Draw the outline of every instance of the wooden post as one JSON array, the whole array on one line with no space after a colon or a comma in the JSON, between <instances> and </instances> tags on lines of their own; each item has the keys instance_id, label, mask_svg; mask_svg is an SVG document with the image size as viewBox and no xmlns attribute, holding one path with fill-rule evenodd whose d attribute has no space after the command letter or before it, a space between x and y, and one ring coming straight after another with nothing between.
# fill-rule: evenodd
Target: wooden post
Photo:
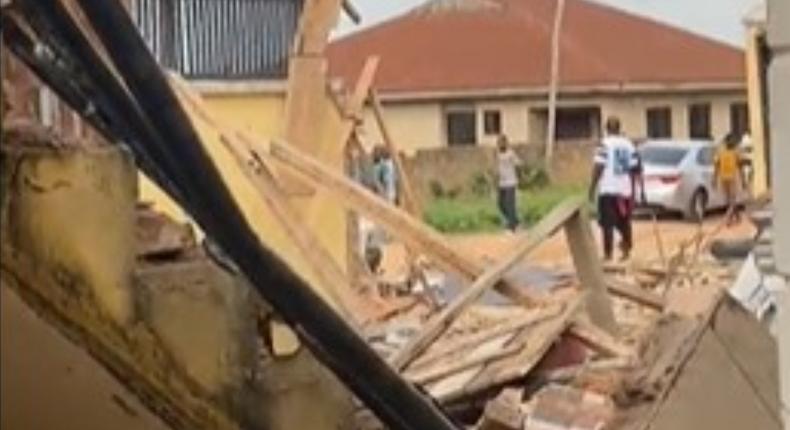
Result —
<instances>
[{"instance_id":1,"label":"wooden post","mask_svg":"<svg viewBox=\"0 0 790 430\"><path fill-rule=\"evenodd\" d=\"M424 253L446 269L459 274L467 279L474 279L484 274L485 266L480 260L470 258L448 244L440 234L405 212L389 204L360 185L331 170L289 145L273 142L270 147L271 155L273 159L299 173L312 182L315 186L323 188L337 196L341 204L358 211L389 230L394 235L411 247ZM498 290L518 303L530 305L537 301L524 290L501 280L496 286Z\"/></svg>"},{"instance_id":2,"label":"wooden post","mask_svg":"<svg viewBox=\"0 0 790 430\"><path fill-rule=\"evenodd\" d=\"M300 215L293 206L273 174L260 158L256 158L253 149L255 145L250 137L240 132L235 134L223 128L209 112L200 96L195 93L176 74L170 74L171 85L196 115L213 128L220 136L220 141L233 157L239 167L270 209L275 218L291 238L302 256L307 262L323 288L329 295L341 314L353 327L356 323L351 314L353 304L349 288L351 284L339 266L311 230L305 227ZM246 148L247 154L242 153L241 148Z\"/></svg>"},{"instance_id":3,"label":"wooden post","mask_svg":"<svg viewBox=\"0 0 790 430\"><path fill-rule=\"evenodd\" d=\"M566 237L579 278L583 287L589 290L586 306L591 321L611 334L615 334L617 327L606 285L600 259L596 251L595 240L589 224L589 218L585 210L576 213L565 225Z\"/></svg>"},{"instance_id":4,"label":"wooden post","mask_svg":"<svg viewBox=\"0 0 790 430\"><path fill-rule=\"evenodd\" d=\"M560 42L565 5L565 0L557 0L552 31L551 48L551 56L548 110L547 138L545 152L546 168L551 172L552 162L556 136L556 110L559 75L559 62L561 49Z\"/></svg>"},{"instance_id":5,"label":"wooden post","mask_svg":"<svg viewBox=\"0 0 790 430\"><path fill-rule=\"evenodd\" d=\"M400 193L402 200L403 207L414 216L419 218L422 217L422 210L411 183L404 164L402 156L394 142L384 119L383 109L376 90L370 89L370 100L376 122L381 133L385 146L393 158L398 176Z\"/></svg>"},{"instance_id":6,"label":"wooden post","mask_svg":"<svg viewBox=\"0 0 790 430\"><path fill-rule=\"evenodd\" d=\"M441 312L429 320L424 329L415 336L397 353L393 356L390 362L397 370L402 369L444 332L467 307L480 297L504 276L511 269L562 225L568 218L573 216L585 202L580 198L571 198L562 203L530 230L527 236L508 255L478 278L471 287L464 291L449 305Z\"/></svg>"}]
</instances>

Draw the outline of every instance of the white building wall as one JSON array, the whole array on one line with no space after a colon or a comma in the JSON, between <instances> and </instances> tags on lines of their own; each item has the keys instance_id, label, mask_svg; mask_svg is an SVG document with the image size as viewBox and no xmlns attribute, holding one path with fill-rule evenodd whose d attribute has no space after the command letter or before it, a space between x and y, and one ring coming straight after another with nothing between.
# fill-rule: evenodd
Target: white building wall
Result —
<instances>
[{"instance_id":1,"label":"white building wall","mask_svg":"<svg viewBox=\"0 0 790 430\"><path fill-rule=\"evenodd\" d=\"M653 107L671 107L673 139L685 139L689 137L688 105L695 103L709 103L711 107L711 132L714 139L722 139L730 129L730 105L734 103L746 103L746 89L740 91L712 92L693 94L640 94L605 96L564 97L559 102L558 107L600 107L602 122L610 115L618 116L627 135L637 138L647 135L646 110ZM420 149L445 147L447 141L444 116L445 103L437 99L411 102L384 102L384 115L396 145L408 154ZM513 143L540 143L545 135L545 122L537 121L529 115L534 109L546 109L545 98L518 98L466 100L463 104L472 106L477 111L477 144L494 144L497 136L484 134L484 111L489 109L500 110L502 131ZM381 143L382 139L371 112L365 114L363 142L367 145Z\"/></svg>"}]
</instances>

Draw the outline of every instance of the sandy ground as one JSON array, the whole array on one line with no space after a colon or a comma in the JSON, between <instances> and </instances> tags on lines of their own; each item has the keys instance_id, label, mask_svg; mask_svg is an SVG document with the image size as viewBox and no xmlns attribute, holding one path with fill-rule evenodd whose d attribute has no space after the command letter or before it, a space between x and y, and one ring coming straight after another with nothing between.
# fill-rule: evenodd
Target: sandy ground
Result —
<instances>
[{"instance_id":1,"label":"sandy ground","mask_svg":"<svg viewBox=\"0 0 790 430\"><path fill-rule=\"evenodd\" d=\"M165 430L169 428L153 415L99 364L32 312L8 287L3 285L0 289L1 317L0 358L2 373L0 380L2 399L2 411L0 415L0 428L11 430Z\"/></svg>"},{"instance_id":2,"label":"sandy ground","mask_svg":"<svg viewBox=\"0 0 790 430\"><path fill-rule=\"evenodd\" d=\"M694 237L699 231L700 225L681 220L668 218L659 219L655 224L651 218L634 220L634 247L630 262L636 264L660 263L656 230L661 239L666 255L672 255L677 251L680 244ZM510 250L520 240L524 238L524 233L499 232L495 233L460 235L449 235L448 239L453 246L470 255L476 256L492 264ZM558 232L544 242L524 260L521 266L528 271L535 267L561 272L574 271L564 233ZM720 282L715 285L696 285L692 288L671 290L666 297L668 310L674 312L690 316L699 315L707 309L720 288L728 286L727 282ZM744 238L753 236L755 229L748 220L729 228L721 228L722 216L710 216L702 225L703 232L709 233L707 238ZM403 279L406 269L405 249L401 244L391 243L385 250L383 267L384 271L383 278L393 280ZM600 234L597 224L593 223L592 228L599 244Z\"/></svg>"},{"instance_id":3,"label":"sandy ground","mask_svg":"<svg viewBox=\"0 0 790 430\"><path fill-rule=\"evenodd\" d=\"M651 219L639 219L634 222L634 247L632 255L632 261L647 261L658 259L659 255L655 231L657 230L667 254L674 252L682 242L694 236L700 227L696 224L674 219L659 219L655 226ZM464 252L492 262L498 259L514 246L520 238L523 238L523 233L512 234L507 232L459 235L447 236L452 243ZM564 234L556 233L528 256L526 260L529 264L550 268L569 269L572 265ZM401 244L392 244L386 249L384 267L389 274L403 270L405 252ZM754 229L750 223L744 221L738 225L718 231L717 238L736 238L751 237L754 233ZM705 220L702 228L707 232L716 230L721 222L721 216L713 216ZM593 223L593 230L600 244L600 236L598 226Z\"/></svg>"}]
</instances>

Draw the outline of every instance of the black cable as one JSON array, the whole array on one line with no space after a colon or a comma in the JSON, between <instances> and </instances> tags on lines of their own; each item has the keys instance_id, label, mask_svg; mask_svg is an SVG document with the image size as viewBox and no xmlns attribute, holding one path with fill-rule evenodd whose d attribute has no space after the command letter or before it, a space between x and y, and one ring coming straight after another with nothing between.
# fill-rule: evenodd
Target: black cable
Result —
<instances>
[{"instance_id":1,"label":"black cable","mask_svg":"<svg viewBox=\"0 0 790 430\"><path fill-rule=\"evenodd\" d=\"M155 153L167 144L148 121L134 101L118 81L84 35L73 18L60 1L42 2L38 0L18 0L16 4L30 25L42 39L48 40L57 52L63 57L77 77L76 81L92 88L92 100L109 118L117 134L114 140L119 140L134 148L138 162L149 177L177 202L185 206L180 190L169 180L153 161Z\"/></svg>"},{"instance_id":2,"label":"black cable","mask_svg":"<svg viewBox=\"0 0 790 430\"><path fill-rule=\"evenodd\" d=\"M168 144L154 160L184 194L192 216L234 261L250 281L257 292L263 296L295 330L314 355L330 369L390 428L405 430L448 430L456 428L433 402L404 380L365 343L344 320L311 289L309 285L272 252L260 243L223 181L219 172L202 148L200 140L155 60L148 50L130 18L117 1L97 0L78 0L129 90L143 111Z\"/></svg>"},{"instance_id":3,"label":"black cable","mask_svg":"<svg viewBox=\"0 0 790 430\"><path fill-rule=\"evenodd\" d=\"M67 78L52 62L45 59L46 48L35 43L13 20L4 15L2 19L2 34L3 40L12 53L29 68L50 88L73 110L79 114L107 139L113 139L116 134L106 122L100 112L96 111L86 95L72 85L72 81Z\"/></svg>"}]
</instances>

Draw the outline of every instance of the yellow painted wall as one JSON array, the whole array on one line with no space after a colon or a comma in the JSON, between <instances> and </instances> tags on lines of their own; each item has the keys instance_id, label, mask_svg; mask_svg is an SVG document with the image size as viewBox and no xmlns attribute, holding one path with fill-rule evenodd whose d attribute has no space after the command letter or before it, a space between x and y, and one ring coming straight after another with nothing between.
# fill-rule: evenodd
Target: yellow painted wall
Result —
<instances>
[{"instance_id":1,"label":"yellow painted wall","mask_svg":"<svg viewBox=\"0 0 790 430\"><path fill-rule=\"evenodd\" d=\"M747 32L745 63L746 61L747 85L751 135L753 146L752 158L754 179L752 185L752 191L755 196L765 193L768 189L768 172L766 154L766 134L764 116L764 101L762 96L760 70L759 40L764 31L755 27L750 27Z\"/></svg>"},{"instance_id":2,"label":"yellow painted wall","mask_svg":"<svg viewBox=\"0 0 790 430\"><path fill-rule=\"evenodd\" d=\"M385 119L395 144L401 151L410 154L418 149L427 148L434 148L442 146L444 141L444 135L441 105L437 102L422 102L418 103L410 103L384 104L383 109ZM363 143L367 146L383 143L371 109L365 109L363 125Z\"/></svg>"},{"instance_id":3,"label":"yellow painted wall","mask_svg":"<svg viewBox=\"0 0 790 430\"><path fill-rule=\"evenodd\" d=\"M231 155L222 145L216 132L208 125L194 115L190 114L205 147L210 154L243 211L248 221L263 243L271 248L312 285L319 285L314 274L293 243L278 224L268 207L238 167ZM234 129L244 129L267 144L270 139L281 137L283 131L285 94L281 92L269 93L222 93L212 92L203 96L208 108L222 125ZM304 218L306 228L311 229L341 267L346 268L346 227L345 210L328 193L317 191L309 197L293 197L291 201ZM342 147L334 136L338 136L342 120L328 93L323 101L324 109L323 121L313 124L326 139L315 143L310 155L342 171L343 155ZM154 185L144 177L141 184L141 199L156 202L158 208L166 211L178 219L184 220L185 214ZM325 291L319 291L328 302L332 303Z\"/></svg>"}]
</instances>

